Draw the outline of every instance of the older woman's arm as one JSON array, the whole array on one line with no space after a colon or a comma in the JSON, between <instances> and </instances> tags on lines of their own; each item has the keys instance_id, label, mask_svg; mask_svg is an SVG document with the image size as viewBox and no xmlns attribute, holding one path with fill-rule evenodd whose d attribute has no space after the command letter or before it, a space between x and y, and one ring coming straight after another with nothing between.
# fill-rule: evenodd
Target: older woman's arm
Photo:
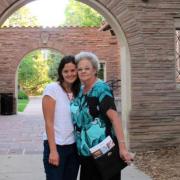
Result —
<instances>
[{"instance_id":1,"label":"older woman's arm","mask_svg":"<svg viewBox=\"0 0 180 180\"><path fill-rule=\"evenodd\" d=\"M47 95L43 97L42 101L42 105L43 113L45 121L45 126L48 139L48 143L50 148L49 163L58 166L59 164L59 156L57 150L55 141L54 124L54 120L55 104L56 103L54 99Z\"/></svg>"},{"instance_id":2,"label":"older woman's arm","mask_svg":"<svg viewBox=\"0 0 180 180\"><path fill-rule=\"evenodd\" d=\"M111 121L112 124L118 141L120 152L120 156L128 163L130 163L133 159L133 158L129 152L128 151L126 147L124 135L122 127L122 123L121 120L118 115L117 111L116 111L112 109L108 109L106 113L108 117Z\"/></svg>"}]
</instances>

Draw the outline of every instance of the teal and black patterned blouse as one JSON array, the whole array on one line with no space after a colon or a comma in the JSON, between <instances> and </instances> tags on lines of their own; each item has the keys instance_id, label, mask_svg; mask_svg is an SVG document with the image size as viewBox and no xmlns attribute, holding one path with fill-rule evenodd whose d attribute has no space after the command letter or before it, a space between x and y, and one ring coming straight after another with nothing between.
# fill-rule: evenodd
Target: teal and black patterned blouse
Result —
<instances>
[{"instance_id":1,"label":"teal and black patterned blouse","mask_svg":"<svg viewBox=\"0 0 180 180\"><path fill-rule=\"evenodd\" d=\"M79 94L71 103L71 109L73 122L75 129L75 136L77 144L78 151L80 155L85 156L90 156L90 153L89 148L90 148L96 145L100 142L105 139L107 132L106 126L108 122L109 123L111 124L107 116L106 115L107 110L112 109L116 110L116 109L112 92L109 86L103 81L99 79L98 79L91 89L87 94L83 94L83 86L81 89Z\"/></svg>"}]
</instances>

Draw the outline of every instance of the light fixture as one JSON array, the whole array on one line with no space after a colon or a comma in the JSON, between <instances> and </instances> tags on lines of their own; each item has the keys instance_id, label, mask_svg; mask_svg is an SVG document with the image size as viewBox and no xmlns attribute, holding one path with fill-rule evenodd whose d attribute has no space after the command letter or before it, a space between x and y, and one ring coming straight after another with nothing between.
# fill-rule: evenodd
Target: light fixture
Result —
<instances>
[{"instance_id":1,"label":"light fixture","mask_svg":"<svg viewBox=\"0 0 180 180\"><path fill-rule=\"evenodd\" d=\"M49 33L47 32L42 32L40 36L41 37L41 41L43 44L47 44L49 39Z\"/></svg>"}]
</instances>

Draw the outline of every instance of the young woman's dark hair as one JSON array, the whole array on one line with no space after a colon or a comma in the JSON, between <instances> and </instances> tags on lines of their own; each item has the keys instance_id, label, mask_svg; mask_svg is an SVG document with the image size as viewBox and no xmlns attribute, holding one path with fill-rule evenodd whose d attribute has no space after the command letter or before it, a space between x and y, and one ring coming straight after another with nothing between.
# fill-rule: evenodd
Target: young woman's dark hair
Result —
<instances>
[{"instance_id":1,"label":"young woman's dark hair","mask_svg":"<svg viewBox=\"0 0 180 180\"><path fill-rule=\"evenodd\" d=\"M76 65L75 61L75 57L71 55L67 55L69 56L65 56L61 59L58 69L58 77L57 82L58 80L60 84L63 88L62 84L64 81L63 74L62 76L62 71L65 65L69 63L75 64ZM72 91L74 96L76 97L78 95L80 88L80 81L78 77L77 79L73 84L71 88Z\"/></svg>"}]
</instances>

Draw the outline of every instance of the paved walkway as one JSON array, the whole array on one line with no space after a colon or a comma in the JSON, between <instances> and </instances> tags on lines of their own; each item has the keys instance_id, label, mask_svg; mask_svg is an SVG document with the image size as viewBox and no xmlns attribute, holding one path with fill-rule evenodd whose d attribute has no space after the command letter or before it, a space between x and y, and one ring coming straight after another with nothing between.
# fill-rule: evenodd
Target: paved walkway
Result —
<instances>
[{"instance_id":1,"label":"paved walkway","mask_svg":"<svg viewBox=\"0 0 180 180\"><path fill-rule=\"evenodd\" d=\"M0 116L0 180L45 180L45 177L42 162L42 134L44 125L43 120L41 108L41 98L33 97L30 101L27 107L23 113L18 113L17 115L5 116ZM131 166L126 168L122 172L122 180L151 180L151 178L147 176L142 172L135 167Z\"/></svg>"},{"instance_id":2,"label":"paved walkway","mask_svg":"<svg viewBox=\"0 0 180 180\"><path fill-rule=\"evenodd\" d=\"M43 121L40 100L39 98L33 98L28 105L23 113L19 113L16 115L4 116L0 116L0 154L33 154L42 153L42 135L44 124L43 126Z\"/></svg>"}]
</instances>

